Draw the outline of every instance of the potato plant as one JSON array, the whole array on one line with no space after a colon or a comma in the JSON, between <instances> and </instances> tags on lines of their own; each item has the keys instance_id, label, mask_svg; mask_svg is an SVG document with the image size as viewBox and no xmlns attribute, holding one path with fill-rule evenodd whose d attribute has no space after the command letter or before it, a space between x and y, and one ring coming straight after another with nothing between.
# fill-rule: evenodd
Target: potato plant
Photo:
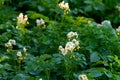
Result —
<instances>
[{"instance_id":1,"label":"potato plant","mask_svg":"<svg viewBox=\"0 0 120 80\"><path fill-rule=\"evenodd\" d=\"M15 0L17 1L11 0L1 0L0 3L0 80L104 80L120 80L120 56L120 27L116 26L119 22L119 15L116 19L117 12L119 9L119 1L115 0L111 2L109 0L103 1L105 0L95 0L89 1L91 0L67 0L63 1L59 0ZM108 15L104 13L115 8L117 5L115 12L116 13L112 12ZM95 16L95 12L97 15L100 11L101 14ZM99 18L100 16L100 21L95 18ZM92 12L94 14L88 14ZM114 3L112 4L107 4L109 3Z\"/></svg>"}]
</instances>

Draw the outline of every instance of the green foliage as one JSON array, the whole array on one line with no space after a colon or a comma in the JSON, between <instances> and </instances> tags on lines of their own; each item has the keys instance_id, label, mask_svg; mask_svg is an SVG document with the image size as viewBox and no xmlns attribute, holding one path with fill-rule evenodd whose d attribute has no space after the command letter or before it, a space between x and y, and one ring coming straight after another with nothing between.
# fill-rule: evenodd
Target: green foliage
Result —
<instances>
[{"instance_id":1,"label":"green foliage","mask_svg":"<svg viewBox=\"0 0 120 80\"><path fill-rule=\"evenodd\" d=\"M0 48L0 80L42 80L40 79L47 80L77 80L81 75L85 75L90 80L119 80L120 70L119 71L120 65L120 37L118 33L114 28L119 22L119 15L118 17L119 8L115 9L115 6L119 5L119 0L112 0L114 1L108 0L64 0L69 3L70 11L66 13L59 7L59 3L62 0L5 0L1 0L0 3ZM60 51L59 46L63 46L65 50L67 43L71 41L68 37L68 32L76 32L78 36L77 40L79 41L79 49L74 48L73 50L69 50L65 55ZM23 17L19 16L18 18L19 13L23 13ZM28 16L28 21L25 16L26 15ZM107 18L109 20L103 20ZM67 46L68 48L72 46Z\"/></svg>"}]
</instances>

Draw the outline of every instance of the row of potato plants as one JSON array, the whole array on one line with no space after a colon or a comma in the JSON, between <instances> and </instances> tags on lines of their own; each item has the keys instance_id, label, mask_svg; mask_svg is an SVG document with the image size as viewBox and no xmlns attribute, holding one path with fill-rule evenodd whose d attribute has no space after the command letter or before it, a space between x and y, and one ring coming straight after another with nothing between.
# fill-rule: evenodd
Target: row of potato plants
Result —
<instances>
[{"instance_id":1,"label":"row of potato plants","mask_svg":"<svg viewBox=\"0 0 120 80\"><path fill-rule=\"evenodd\" d=\"M119 80L120 78L119 76L120 74L119 70L120 66L120 58L119 60L120 52L120 30L119 26L117 29L112 28L111 22L108 20L104 20L103 22L99 23L95 22L93 19L80 16L74 16L70 14L70 9L69 5L70 4L63 1L58 4L58 6L63 12L56 15L55 14L56 18L54 19L41 13L34 11L27 11L26 14L21 13L16 16L17 17L12 20L8 20L4 23L0 23L0 48L1 46L0 53L0 79L3 80L104 80L102 79L109 80Z\"/></svg>"}]
</instances>

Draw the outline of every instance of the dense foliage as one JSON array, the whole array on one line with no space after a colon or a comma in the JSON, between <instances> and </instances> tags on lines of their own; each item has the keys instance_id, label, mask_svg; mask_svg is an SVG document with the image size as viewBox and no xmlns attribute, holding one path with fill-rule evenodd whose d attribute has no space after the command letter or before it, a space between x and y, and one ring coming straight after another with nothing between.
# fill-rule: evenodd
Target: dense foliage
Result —
<instances>
[{"instance_id":1,"label":"dense foliage","mask_svg":"<svg viewBox=\"0 0 120 80\"><path fill-rule=\"evenodd\" d=\"M119 8L120 3L119 0L112 0L114 1L108 0L66 0L63 2L60 0L0 0L0 80L104 80L120 80L120 69L119 71L120 65L120 31L119 22L120 16L119 17L120 6Z\"/></svg>"}]
</instances>

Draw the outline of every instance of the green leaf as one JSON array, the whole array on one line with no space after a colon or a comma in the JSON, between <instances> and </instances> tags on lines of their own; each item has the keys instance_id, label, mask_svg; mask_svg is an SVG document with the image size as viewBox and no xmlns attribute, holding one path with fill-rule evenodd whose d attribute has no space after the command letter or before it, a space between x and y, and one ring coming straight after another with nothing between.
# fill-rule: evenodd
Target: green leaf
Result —
<instances>
[{"instance_id":1,"label":"green leaf","mask_svg":"<svg viewBox=\"0 0 120 80\"><path fill-rule=\"evenodd\" d=\"M102 26L103 25L107 28L112 28L111 23L109 20L105 20L102 22Z\"/></svg>"},{"instance_id":2,"label":"green leaf","mask_svg":"<svg viewBox=\"0 0 120 80\"><path fill-rule=\"evenodd\" d=\"M104 72L105 74L108 78L112 78L113 76L111 72L107 71Z\"/></svg>"},{"instance_id":3,"label":"green leaf","mask_svg":"<svg viewBox=\"0 0 120 80\"><path fill-rule=\"evenodd\" d=\"M50 19L42 14L32 11L27 11L29 18L34 19L41 18L45 20L46 21L48 21Z\"/></svg>"},{"instance_id":4,"label":"green leaf","mask_svg":"<svg viewBox=\"0 0 120 80\"><path fill-rule=\"evenodd\" d=\"M44 7L40 6L38 6L38 10L40 11L44 11L46 9Z\"/></svg>"},{"instance_id":5,"label":"green leaf","mask_svg":"<svg viewBox=\"0 0 120 80\"><path fill-rule=\"evenodd\" d=\"M115 28L112 28L111 22L107 20L106 20L102 22L102 26L103 25L111 32L109 33L115 36L113 37L117 37L117 35L114 29Z\"/></svg>"},{"instance_id":6,"label":"green leaf","mask_svg":"<svg viewBox=\"0 0 120 80\"><path fill-rule=\"evenodd\" d=\"M0 68L3 68L3 66L4 65L0 64Z\"/></svg>"},{"instance_id":7,"label":"green leaf","mask_svg":"<svg viewBox=\"0 0 120 80\"><path fill-rule=\"evenodd\" d=\"M27 76L21 73L20 73L16 75L14 79L18 80L22 80L20 79L25 80L28 78L30 77L28 76Z\"/></svg>"},{"instance_id":8,"label":"green leaf","mask_svg":"<svg viewBox=\"0 0 120 80\"><path fill-rule=\"evenodd\" d=\"M97 52L93 52L90 56L90 62L96 62L100 60L100 58Z\"/></svg>"},{"instance_id":9,"label":"green leaf","mask_svg":"<svg viewBox=\"0 0 120 80\"><path fill-rule=\"evenodd\" d=\"M102 76L104 73L103 73L105 69L103 68L92 68L88 70L89 73L90 71L90 73L94 78Z\"/></svg>"}]
</instances>

